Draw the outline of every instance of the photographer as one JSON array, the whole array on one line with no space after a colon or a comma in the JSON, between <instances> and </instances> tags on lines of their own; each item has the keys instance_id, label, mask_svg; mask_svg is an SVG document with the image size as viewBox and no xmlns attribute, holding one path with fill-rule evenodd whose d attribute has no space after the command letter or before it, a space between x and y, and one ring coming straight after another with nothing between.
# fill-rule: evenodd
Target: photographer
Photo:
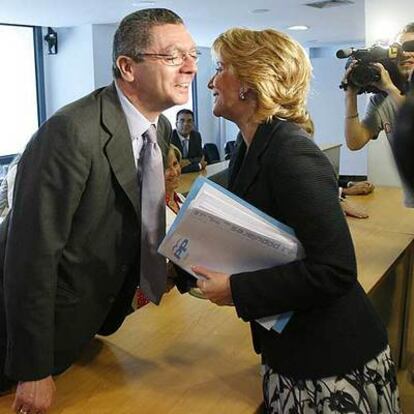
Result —
<instances>
[{"instance_id":1,"label":"photographer","mask_svg":"<svg viewBox=\"0 0 414 414\"><path fill-rule=\"evenodd\" d=\"M404 91L395 85L389 73L381 63L373 63L380 71L380 80L372 84L377 88L386 94L377 93L370 97L364 118L360 122L357 105L357 99L358 89L348 82L348 76L355 64L355 62L348 67L343 81L346 85L345 98L345 134L347 145L351 150L358 150L365 146L369 140L376 139L382 130L386 133L388 140L392 143L393 136L394 120L397 112L405 101ZM407 80L414 66L414 52L401 52L397 59L397 68L403 78ZM403 28L399 35L397 40L401 44L408 41L414 40L414 23L410 23ZM414 207L414 193L405 189L405 203L407 207Z\"/></svg>"}]
</instances>

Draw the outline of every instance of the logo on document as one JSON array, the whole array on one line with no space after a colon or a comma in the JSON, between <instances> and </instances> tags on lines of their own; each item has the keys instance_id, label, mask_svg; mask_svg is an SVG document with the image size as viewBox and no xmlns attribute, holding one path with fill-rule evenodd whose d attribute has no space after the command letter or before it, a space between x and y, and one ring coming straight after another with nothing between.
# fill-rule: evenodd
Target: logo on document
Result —
<instances>
[{"instance_id":1,"label":"logo on document","mask_svg":"<svg viewBox=\"0 0 414 414\"><path fill-rule=\"evenodd\" d=\"M179 261L180 259L181 261L183 254L184 256L188 249L189 240L185 238L186 239L180 239L173 245L172 250L174 254L174 255Z\"/></svg>"}]
</instances>

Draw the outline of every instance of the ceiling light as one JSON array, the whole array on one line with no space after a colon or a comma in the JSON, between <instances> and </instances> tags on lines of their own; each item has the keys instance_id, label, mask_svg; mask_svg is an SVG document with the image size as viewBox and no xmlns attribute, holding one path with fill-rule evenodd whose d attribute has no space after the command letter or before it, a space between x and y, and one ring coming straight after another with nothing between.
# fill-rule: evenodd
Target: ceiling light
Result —
<instances>
[{"instance_id":1,"label":"ceiling light","mask_svg":"<svg viewBox=\"0 0 414 414\"><path fill-rule=\"evenodd\" d=\"M251 13L258 14L266 13L270 12L270 9L264 8L257 8L259 9L255 9L251 10Z\"/></svg>"},{"instance_id":2,"label":"ceiling light","mask_svg":"<svg viewBox=\"0 0 414 414\"><path fill-rule=\"evenodd\" d=\"M320 9L343 6L347 5L351 5L355 3L355 1L351 0L322 0L324 1L319 1L310 3L306 3L305 6L307 6Z\"/></svg>"},{"instance_id":3,"label":"ceiling light","mask_svg":"<svg viewBox=\"0 0 414 414\"><path fill-rule=\"evenodd\" d=\"M149 1L144 0L140 1L136 1L132 2L132 5L136 7L145 6L153 6L155 5L155 1Z\"/></svg>"},{"instance_id":4,"label":"ceiling light","mask_svg":"<svg viewBox=\"0 0 414 414\"><path fill-rule=\"evenodd\" d=\"M290 26L286 29L290 30L295 31L304 31L309 30L309 26L303 25L292 25L294 26Z\"/></svg>"}]
</instances>

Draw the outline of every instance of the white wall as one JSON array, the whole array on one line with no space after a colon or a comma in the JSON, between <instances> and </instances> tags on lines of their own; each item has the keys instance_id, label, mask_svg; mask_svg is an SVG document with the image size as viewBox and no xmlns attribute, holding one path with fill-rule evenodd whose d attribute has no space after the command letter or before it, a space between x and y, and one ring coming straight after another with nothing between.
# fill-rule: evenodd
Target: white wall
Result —
<instances>
[{"instance_id":1,"label":"white wall","mask_svg":"<svg viewBox=\"0 0 414 414\"><path fill-rule=\"evenodd\" d=\"M48 55L46 46L44 51L45 89L46 95L46 113L48 118L61 107L87 94L94 89L94 67L93 54L92 31L91 25L83 25L81 26L57 29L58 37L58 54L54 55Z\"/></svg>"},{"instance_id":2,"label":"white wall","mask_svg":"<svg viewBox=\"0 0 414 414\"><path fill-rule=\"evenodd\" d=\"M207 86L209 81L215 72L215 65L212 58L210 48L204 47L200 48L201 54L198 66L197 81L198 110L199 124L198 126L202 136L203 143L215 143L219 150L221 157L224 158L224 146L227 141L235 140L238 132L237 126L233 123L222 118L217 118L212 114L213 100L212 94Z\"/></svg>"},{"instance_id":3,"label":"white wall","mask_svg":"<svg viewBox=\"0 0 414 414\"><path fill-rule=\"evenodd\" d=\"M107 85L112 82L112 45L113 37L117 27L117 24L96 24L92 26L93 46L94 77L94 87L99 88Z\"/></svg>"},{"instance_id":4,"label":"white wall","mask_svg":"<svg viewBox=\"0 0 414 414\"><path fill-rule=\"evenodd\" d=\"M198 65L198 69L196 82L197 88L198 112L198 128L201 134L203 140L203 144L208 143L216 143L219 135L219 121L212 113L212 103L213 103L211 91L207 88L207 84L214 72L214 67L210 52L210 48L202 47L199 49L201 53Z\"/></svg>"},{"instance_id":5,"label":"white wall","mask_svg":"<svg viewBox=\"0 0 414 414\"><path fill-rule=\"evenodd\" d=\"M337 49L353 46L361 48L361 44L345 44L334 47L324 48L311 48L310 53L313 70L313 76L308 104L308 108L315 125L315 142L319 144L334 144L338 143L342 144L341 150L340 171L340 175L367 175L367 148L358 151L350 151L346 146L344 134L344 91L338 88L343 76L346 60L337 59L335 55ZM365 106L365 96L359 97L361 107Z\"/></svg>"},{"instance_id":6,"label":"white wall","mask_svg":"<svg viewBox=\"0 0 414 414\"><path fill-rule=\"evenodd\" d=\"M112 73L111 69L112 61L111 53L113 35L116 29L117 24L103 24L99 25L87 25L57 29L58 37L58 55L47 55L47 48L44 48L45 83L46 95L46 107L47 117L51 116L57 109L91 92L95 89L108 85L112 82Z\"/></svg>"},{"instance_id":7,"label":"white wall","mask_svg":"<svg viewBox=\"0 0 414 414\"><path fill-rule=\"evenodd\" d=\"M389 37L409 22L414 21L414 2L411 0L399 0L391 8L389 0L365 0L365 10L366 34L367 44L371 44L376 41L379 37ZM368 174L370 179L376 184L389 185L400 185L400 181L392 158L389 146L384 133L381 133L376 141L371 141L368 147Z\"/></svg>"}]
</instances>

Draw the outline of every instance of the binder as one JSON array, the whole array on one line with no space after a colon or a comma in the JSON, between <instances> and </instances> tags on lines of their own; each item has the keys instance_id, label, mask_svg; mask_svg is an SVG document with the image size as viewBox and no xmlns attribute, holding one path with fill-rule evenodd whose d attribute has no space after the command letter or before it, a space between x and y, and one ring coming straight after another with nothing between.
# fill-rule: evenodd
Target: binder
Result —
<instances>
[{"instance_id":1,"label":"binder","mask_svg":"<svg viewBox=\"0 0 414 414\"><path fill-rule=\"evenodd\" d=\"M304 258L304 249L291 228L276 220L218 185L203 177L199 177L194 183L188 196L158 249L159 253L163 255L195 277L199 278L191 269L191 265L202 265L212 270L231 274L252 271L284 264ZM280 333L286 325L293 312L288 312L281 314L262 318L256 321L269 330L273 329Z\"/></svg>"}]
</instances>

